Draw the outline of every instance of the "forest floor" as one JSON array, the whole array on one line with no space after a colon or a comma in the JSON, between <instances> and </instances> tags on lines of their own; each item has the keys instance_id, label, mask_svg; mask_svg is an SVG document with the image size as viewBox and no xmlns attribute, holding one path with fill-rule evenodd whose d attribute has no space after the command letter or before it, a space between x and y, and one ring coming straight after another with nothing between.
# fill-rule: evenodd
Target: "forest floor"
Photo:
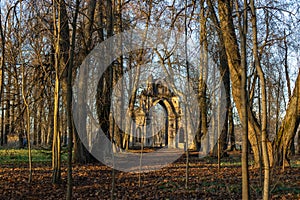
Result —
<instances>
[{"instance_id":1,"label":"forest floor","mask_svg":"<svg viewBox=\"0 0 300 200\"><path fill-rule=\"evenodd\" d=\"M241 164L239 152L233 152L227 157L222 159L221 169L218 171L217 159L210 157L199 159L196 153L190 155L190 169L188 185L188 189L185 188L185 157L183 156L175 162L166 167L156 171L141 174L141 183L139 187L139 174L135 173L115 172L115 186L114 199L218 199L241 199ZM63 162L62 173L62 183L57 185L51 183L52 179L51 163L49 160L34 160L33 165L33 179L31 183L28 183L28 166L26 162L16 162L17 154L9 155L14 162L4 161L4 156L0 153L0 182L0 199L6 200L11 199L65 199L67 184L67 170L65 161ZM104 166L100 164L78 165L73 164L73 176L74 180L73 193L74 199L111 199L112 172L111 168ZM291 168L286 168L283 173L280 168L271 170L271 199L300 199L300 155L294 157ZM261 199L261 191L259 169L254 169L250 168L250 187L252 199Z\"/></svg>"}]
</instances>

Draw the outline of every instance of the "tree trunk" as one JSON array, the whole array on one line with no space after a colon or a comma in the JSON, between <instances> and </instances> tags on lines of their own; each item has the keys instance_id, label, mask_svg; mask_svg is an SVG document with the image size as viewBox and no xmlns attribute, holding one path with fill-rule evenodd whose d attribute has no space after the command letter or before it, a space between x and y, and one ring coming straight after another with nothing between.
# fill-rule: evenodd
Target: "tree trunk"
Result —
<instances>
[{"instance_id":1,"label":"tree trunk","mask_svg":"<svg viewBox=\"0 0 300 200\"><path fill-rule=\"evenodd\" d=\"M84 58L89 54L93 47L92 44L92 38L93 30L96 5L97 1L95 0L89 0L87 6L86 17L87 15L87 21L83 28L84 42L83 41L84 46L80 53L80 57ZM75 139L74 148L74 162L79 163L85 163L96 162L96 159L92 156L88 150L81 141L78 134L77 130L74 130L74 141ZM86 111L82 109L82 112L80 112L85 114L85 116L80 116L83 118L82 119L86 120ZM82 122L82 124L80 124L81 128L80 127L81 131L83 127L86 127L86 122ZM84 85L80 85L81 89L86 88ZM79 133L82 134L87 134L85 133ZM83 93L85 92L84 90Z\"/></svg>"},{"instance_id":2,"label":"tree trunk","mask_svg":"<svg viewBox=\"0 0 300 200\"><path fill-rule=\"evenodd\" d=\"M258 52L257 30L256 14L256 10L254 0L250 0L250 5L252 14L251 23L252 21L253 41L253 53L255 64L260 81L262 99L261 104L261 110L262 114L261 125L262 129L261 130L261 138L262 154L264 166L264 181L263 198L264 200L268 200L269 198L270 176L270 166L268 153L267 138L267 119L268 115L267 110L267 102L266 85L265 76L261 66L260 60Z\"/></svg>"},{"instance_id":3,"label":"tree trunk","mask_svg":"<svg viewBox=\"0 0 300 200\"><path fill-rule=\"evenodd\" d=\"M2 52L1 55L1 62L0 79L1 77L0 84L0 102L2 110L1 115L1 130L0 145L3 146L4 142L4 116L4 109L3 97L4 77L5 59L5 41L6 43L5 33L3 29L2 21L2 17L0 17L0 27L1 45ZM0 16L2 16L1 9L0 11Z\"/></svg>"},{"instance_id":4,"label":"tree trunk","mask_svg":"<svg viewBox=\"0 0 300 200\"><path fill-rule=\"evenodd\" d=\"M300 72L298 72L298 76L295 83L295 87L287 108L285 117L284 118L277 134L276 137L273 142L274 156L274 164L277 165L282 165L284 169L285 166L290 166L290 149L292 140L295 136L300 122Z\"/></svg>"},{"instance_id":5,"label":"tree trunk","mask_svg":"<svg viewBox=\"0 0 300 200\"><path fill-rule=\"evenodd\" d=\"M59 82L58 75L56 75L55 83L54 100L54 118L53 116L54 124L53 122L54 127L52 153L52 158L53 178L53 183L60 183L61 179L61 171L60 160L61 162L60 153L60 146L61 148L60 140L59 123L58 125L59 119Z\"/></svg>"},{"instance_id":6,"label":"tree trunk","mask_svg":"<svg viewBox=\"0 0 300 200\"><path fill-rule=\"evenodd\" d=\"M55 40L54 45L55 50L54 59L55 77L54 98L54 104L53 125L53 133L52 154L52 167L53 173L52 178L52 182L56 184L61 182L61 164L60 149L61 145L60 143L59 122L59 100L60 82L59 78L60 68L60 34L61 26L60 22L61 18L60 19L61 9L61 1L56 2L56 0L53 0L53 12L54 32L54 36ZM57 13L58 17L56 19L56 15Z\"/></svg>"},{"instance_id":7,"label":"tree trunk","mask_svg":"<svg viewBox=\"0 0 300 200\"><path fill-rule=\"evenodd\" d=\"M100 126L102 130L106 135L109 139L112 139L109 132L110 118L110 113L111 99L112 89L113 71L112 66L111 64L105 71L100 79L99 83L97 87L97 113L99 117ZM112 37L113 35L113 8L112 1L110 0L106 0L106 20L107 38Z\"/></svg>"},{"instance_id":8,"label":"tree trunk","mask_svg":"<svg viewBox=\"0 0 300 200\"><path fill-rule=\"evenodd\" d=\"M201 51L200 52L200 59L201 63L199 67L200 67L199 82L198 88L199 90L199 108L201 108L200 113L200 119L199 129L196 134L195 139L196 150L199 151L201 148L201 137L206 137L208 132L207 127L207 99L206 101L207 82L206 84L208 74L207 70L208 66L208 59L207 61L208 55L208 45L207 38L206 25L207 21L206 19L204 6L204 2L205 1L201 0L200 3L201 10L200 11L200 47Z\"/></svg>"},{"instance_id":9,"label":"tree trunk","mask_svg":"<svg viewBox=\"0 0 300 200\"><path fill-rule=\"evenodd\" d=\"M242 98L243 98L241 85L243 85L241 78L244 71L241 64L241 57L233 23L232 14L232 8L229 0L223 1L219 0L218 3L220 20L221 30L223 35L226 51L232 86L232 92L233 98L237 108L241 121L243 121L244 115L242 111L244 106L242 102L243 102ZM259 145L258 139L260 131L260 127L252 111L247 104L248 122L248 129L249 131L248 138L251 144L254 156L254 160L256 167L259 163Z\"/></svg>"},{"instance_id":10,"label":"tree trunk","mask_svg":"<svg viewBox=\"0 0 300 200\"><path fill-rule=\"evenodd\" d=\"M67 77L67 112L68 132L68 167L67 178L68 176L67 183L67 193L66 198L67 200L71 200L72 198L73 179L72 176L72 160L73 140L73 128L72 107L72 93L73 95L72 88L72 75L74 60L74 52L75 48L76 30L77 30L76 26L79 10L80 0L76 0L76 5L72 25L73 30L72 31L72 36L70 52L70 60L68 64Z\"/></svg>"},{"instance_id":11,"label":"tree trunk","mask_svg":"<svg viewBox=\"0 0 300 200\"><path fill-rule=\"evenodd\" d=\"M244 0L244 5L243 10L244 8L242 26L240 22L239 24L241 40L241 74L240 72L241 78L241 88L240 86L241 94L241 102L240 102L242 105L240 113L241 119L242 124L244 133L242 135L242 159L241 157L242 163L242 199L245 200L250 199L249 181L248 156L248 107L247 80L247 48L246 44L247 34L248 24L247 26L248 21L247 6L247 2L248 1Z\"/></svg>"},{"instance_id":12,"label":"tree trunk","mask_svg":"<svg viewBox=\"0 0 300 200\"><path fill-rule=\"evenodd\" d=\"M208 4L210 11L212 20L217 28L217 31L219 39L219 51L218 51L220 59L220 72L221 80L224 86L225 93L226 103L225 109L226 111L225 116L224 123L222 126L221 134L219 135L220 141L220 148L222 156L227 148L228 142L227 140L228 126L229 115L231 102L230 83L230 76L229 71L228 62L226 54L226 49L223 36L221 31L220 28L220 22L219 22L213 6L211 0L208 0ZM214 156L216 156L216 151L214 151ZM223 99L222 96L221 99Z\"/></svg>"},{"instance_id":13,"label":"tree trunk","mask_svg":"<svg viewBox=\"0 0 300 200\"><path fill-rule=\"evenodd\" d=\"M35 107L33 111L33 145L37 145L37 140L38 136L37 133L38 135L37 128L38 124L37 123L38 119L37 117L38 107Z\"/></svg>"},{"instance_id":14,"label":"tree trunk","mask_svg":"<svg viewBox=\"0 0 300 200\"><path fill-rule=\"evenodd\" d=\"M185 36L184 41L185 41L184 45L185 49L185 60L187 79L187 83L191 82L190 81L190 73L189 64L188 59L189 61L188 54L188 46L187 39L188 41L188 36L187 15L187 0L185 0L185 9L184 24ZM185 175L186 173L185 185L185 189L188 189L189 177L190 166L188 165L190 164L189 157L189 137L188 131L186 131L185 143L186 149L185 148L186 154L186 168ZM189 130L188 129L188 118L187 113L185 116L185 130ZM185 112L186 114L187 112L187 99L185 95L184 98L184 102ZM188 91L190 91L190 86L188 83ZM204 2L203 0L202 2ZM205 51L204 53L206 53Z\"/></svg>"},{"instance_id":15,"label":"tree trunk","mask_svg":"<svg viewBox=\"0 0 300 200\"><path fill-rule=\"evenodd\" d=\"M123 71L123 55L122 55L118 58L116 63L117 63L114 67L113 83L114 93L116 100L114 104L114 116L113 116L116 123L114 123L114 134L116 143L119 148L126 148L126 144L127 142L123 144L123 136L124 138L123 132L126 130L122 130L123 128L123 121L125 113L124 112L124 81L122 78L124 72ZM122 20L122 2L119 0L117 1L116 2L116 14L117 16L116 18L115 29L117 35L123 31ZM122 46L122 42L121 40L119 45L120 47ZM123 49L120 50L123 51Z\"/></svg>"},{"instance_id":16,"label":"tree trunk","mask_svg":"<svg viewBox=\"0 0 300 200\"><path fill-rule=\"evenodd\" d=\"M11 85L12 77L10 72L8 72L8 78L6 88L6 104L5 119L5 123L4 140L4 144L7 144L7 139L9 133L10 135L11 125L11 115L10 117L11 111L11 105L10 101L11 95Z\"/></svg>"},{"instance_id":17,"label":"tree trunk","mask_svg":"<svg viewBox=\"0 0 300 200\"><path fill-rule=\"evenodd\" d=\"M28 90L25 94L26 83L25 78L25 69L22 52L22 40L21 33L20 31L18 36L19 48L19 54L21 66L22 74L21 73L22 79L22 96L23 100L26 110L26 130L27 136L28 152L28 156L29 172L28 183L31 183L32 177L32 166L31 147L30 126L30 116L29 103L27 98L27 94ZM19 29L21 29L22 14L22 5L20 1L20 15L19 24Z\"/></svg>"}]
</instances>

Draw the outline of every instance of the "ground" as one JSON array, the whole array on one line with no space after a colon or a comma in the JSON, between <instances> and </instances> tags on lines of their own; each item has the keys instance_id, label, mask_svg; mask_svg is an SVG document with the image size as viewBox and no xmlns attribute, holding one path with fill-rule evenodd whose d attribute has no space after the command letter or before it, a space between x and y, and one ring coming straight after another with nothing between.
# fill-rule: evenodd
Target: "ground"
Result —
<instances>
[{"instance_id":1,"label":"ground","mask_svg":"<svg viewBox=\"0 0 300 200\"><path fill-rule=\"evenodd\" d=\"M221 168L219 172L215 158L209 158L199 159L195 153L191 155L190 173L188 185L188 189L185 189L185 157L183 156L175 162L164 168L158 171L141 174L141 183L139 187L139 173L134 173L116 172L114 199L119 199L223 199L241 199L241 173L240 152L230 153L230 156L222 159ZM27 157L24 155L19 155L17 149L14 153L10 153L2 151L0 155L0 199L65 199L66 190L67 174L66 164L64 163L62 169L62 183L58 185L51 184L51 177L52 173L50 160L51 156L51 152L34 152L33 173L33 179L31 183L28 183L28 166L26 162L21 162ZM111 195L112 169L105 166L100 164L78 165L74 165L73 172L74 182L73 193L74 199L110 199ZM284 172L279 169L271 169L271 199L300 199L300 156L295 156L291 168L286 168ZM260 199L262 187L260 185L259 169L250 169L250 187L252 199Z\"/></svg>"}]
</instances>

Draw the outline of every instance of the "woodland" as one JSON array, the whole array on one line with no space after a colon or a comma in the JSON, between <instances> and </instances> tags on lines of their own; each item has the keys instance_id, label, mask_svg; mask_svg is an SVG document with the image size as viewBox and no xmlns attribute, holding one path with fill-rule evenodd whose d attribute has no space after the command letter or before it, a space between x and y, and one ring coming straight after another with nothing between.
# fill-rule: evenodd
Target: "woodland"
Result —
<instances>
[{"instance_id":1,"label":"woodland","mask_svg":"<svg viewBox=\"0 0 300 200\"><path fill-rule=\"evenodd\" d=\"M0 199L246 199L300 199L300 13L300 0L279 1L271 0L43 0L0 0L0 186ZM147 171L155 161L146 164L147 155L157 155L157 161L164 160L166 164L154 170ZM135 171L121 170L131 163ZM180 150L181 154L172 160L171 154ZM125 163L118 163L118 158L125 158ZM159 154L164 149L168 154Z\"/></svg>"}]
</instances>

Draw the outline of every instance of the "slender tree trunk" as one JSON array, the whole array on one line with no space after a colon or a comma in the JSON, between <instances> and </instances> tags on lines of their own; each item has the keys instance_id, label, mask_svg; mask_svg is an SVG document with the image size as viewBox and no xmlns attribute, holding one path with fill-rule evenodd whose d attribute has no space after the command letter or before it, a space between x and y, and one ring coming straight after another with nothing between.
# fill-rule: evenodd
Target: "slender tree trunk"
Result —
<instances>
[{"instance_id":1,"label":"slender tree trunk","mask_svg":"<svg viewBox=\"0 0 300 200\"><path fill-rule=\"evenodd\" d=\"M42 125L43 127L42 122L43 124L42 119L42 115L43 109L42 105L43 105L40 101L38 106L37 123L38 126L37 131L37 144L40 145L42 144L42 132L43 134Z\"/></svg>"},{"instance_id":2,"label":"slender tree trunk","mask_svg":"<svg viewBox=\"0 0 300 200\"><path fill-rule=\"evenodd\" d=\"M8 78L6 88L6 106L5 119L5 123L4 140L4 144L7 144L7 139L9 132L10 134L11 124L11 118L10 113L11 115L11 104L10 100L11 96L11 81L12 81L11 77L12 77L10 72L8 70L8 75L7 73Z\"/></svg>"},{"instance_id":3,"label":"slender tree trunk","mask_svg":"<svg viewBox=\"0 0 300 200\"><path fill-rule=\"evenodd\" d=\"M74 54L75 46L76 32L77 28L76 26L79 10L80 0L76 0L76 4L72 25L72 29L73 27L72 34L71 42L70 55L70 60L68 64L68 68L67 75L68 75L67 80L67 111L68 131L68 170L67 193L66 198L67 200L71 200L72 198L73 179L72 174L72 160L73 140L73 128L72 107L72 93L73 95L72 88L72 75L74 60Z\"/></svg>"},{"instance_id":4,"label":"slender tree trunk","mask_svg":"<svg viewBox=\"0 0 300 200\"><path fill-rule=\"evenodd\" d=\"M38 135L37 129L37 125L38 127L37 122L38 118L37 117L38 107L35 107L33 111L33 145L37 145L37 136L38 138L37 133Z\"/></svg>"},{"instance_id":5,"label":"slender tree trunk","mask_svg":"<svg viewBox=\"0 0 300 200\"><path fill-rule=\"evenodd\" d=\"M116 112L114 116L116 117L117 122L115 125L115 135L117 134L116 140L120 148L126 148L128 141L128 137L125 142L124 138L123 133L126 130L122 130L123 126L123 121L125 113L124 112L124 81L122 78L124 72L123 71L123 55L121 55L117 60L117 65L115 66L114 75L113 86L115 93L115 95L118 99L115 105L116 109ZM117 34L121 33L123 31L122 16L122 1L118 0L115 5L116 9L116 16L117 14L115 29ZM122 51L123 53L122 44L122 40L120 40L121 53Z\"/></svg>"},{"instance_id":6,"label":"slender tree trunk","mask_svg":"<svg viewBox=\"0 0 300 200\"><path fill-rule=\"evenodd\" d=\"M287 86L288 92L288 97L290 98L292 94L291 89L290 79L288 69L288 49L287 38L285 30L284 31L284 48L285 52L284 57L284 64L285 74Z\"/></svg>"},{"instance_id":7,"label":"slender tree trunk","mask_svg":"<svg viewBox=\"0 0 300 200\"><path fill-rule=\"evenodd\" d=\"M31 148L31 144L30 127L30 111L28 103L28 99L27 101L25 91L24 72L24 69L25 71L23 64L22 65L22 93L24 104L26 108L26 130L27 136L28 154L29 171L29 175L28 182L30 183L32 179L32 163Z\"/></svg>"},{"instance_id":8,"label":"slender tree trunk","mask_svg":"<svg viewBox=\"0 0 300 200\"><path fill-rule=\"evenodd\" d=\"M59 102L60 82L59 78L60 66L60 33L61 27L60 29L61 24L60 23L61 5L61 1L56 2L56 0L53 0L53 15L54 29L54 33L55 43L54 41L55 49L54 61L55 75L54 100L54 105L53 126L53 131L52 156L52 168L53 172L52 179L53 177L52 182L56 184L61 182L61 164L60 149L61 145L60 142L59 121ZM57 17L56 19L56 15L57 13Z\"/></svg>"},{"instance_id":9,"label":"slender tree trunk","mask_svg":"<svg viewBox=\"0 0 300 200\"><path fill-rule=\"evenodd\" d=\"M1 62L0 79L1 77L0 84L0 102L2 110L1 115L1 132L0 145L3 146L4 142L4 108L3 97L4 77L5 59L5 41L6 43L5 33L3 29L2 20L2 9L0 9L0 27L1 45L2 52L1 55Z\"/></svg>"},{"instance_id":10,"label":"slender tree trunk","mask_svg":"<svg viewBox=\"0 0 300 200\"><path fill-rule=\"evenodd\" d=\"M264 200L268 200L269 198L270 176L270 168L268 152L267 139L267 102L266 85L265 76L261 66L258 51L257 29L256 14L256 10L254 0L251 0L250 3L252 14L251 23L252 21L253 49L253 53L256 67L260 81L262 100L261 102L262 106L261 105L262 111L261 125L262 131L261 129L262 154L264 166L264 183L263 198Z\"/></svg>"},{"instance_id":11,"label":"slender tree trunk","mask_svg":"<svg viewBox=\"0 0 300 200\"><path fill-rule=\"evenodd\" d=\"M188 114L187 108L188 110L187 104L188 104L186 95L185 97L184 95L185 103L184 101L185 107L185 121L186 139L186 161L186 172L185 189L188 189L189 175L189 148L188 125L188 121L187 112ZM190 81L190 76L188 58L188 45L187 41L188 39L188 35L187 16L187 0L185 0L185 15L184 19L185 41L185 46L184 44L185 50L185 60L187 79L187 83L189 83ZM190 86L191 85L187 84L188 90L189 92L190 90Z\"/></svg>"},{"instance_id":12,"label":"slender tree trunk","mask_svg":"<svg viewBox=\"0 0 300 200\"><path fill-rule=\"evenodd\" d=\"M280 120L280 98L281 80L279 80L278 83L276 95L276 120L275 133L278 133Z\"/></svg>"},{"instance_id":13,"label":"slender tree trunk","mask_svg":"<svg viewBox=\"0 0 300 200\"><path fill-rule=\"evenodd\" d=\"M242 145L242 199L245 200L250 199L249 181L248 156L248 105L247 82L247 42L246 44L247 35L248 23L247 2L248 1L244 0L243 15L242 25L241 26L241 21L239 21L239 28L241 40L241 71L242 69L241 76L241 101L242 105L241 112L241 121L243 126Z\"/></svg>"},{"instance_id":14,"label":"slender tree trunk","mask_svg":"<svg viewBox=\"0 0 300 200\"><path fill-rule=\"evenodd\" d=\"M59 123L59 80L58 75L56 75L55 82L54 101L54 118L53 116L54 123L54 127L52 153L52 158L53 178L53 183L60 183L61 176L60 155L60 145L61 147L60 140Z\"/></svg>"},{"instance_id":15,"label":"slender tree trunk","mask_svg":"<svg viewBox=\"0 0 300 200\"><path fill-rule=\"evenodd\" d=\"M27 97L27 93L25 93L26 82L25 81L25 67L23 63L22 46L21 32L20 32L18 36L19 36L18 40L19 44L19 53L22 73L22 96L24 104L26 108L26 130L27 136L28 154L29 171L29 175L28 182L30 183L32 179L32 165L31 150L31 146L30 127L30 112L29 105ZM20 1L20 10L19 29L21 30L22 12L22 5Z\"/></svg>"},{"instance_id":16,"label":"slender tree trunk","mask_svg":"<svg viewBox=\"0 0 300 200\"><path fill-rule=\"evenodd\" d=\"M207 137L208 132L207 127L207 102L206 95L207 85L206 83L208 74L207 70L208 66L208 46L206 28L206 20L204 4L204 0L201 0L200 3L201 8L200 13L200 23L201 27L200 32L200 49L201 47L200 55L200 62L201 60L199 79L199 93L200 97L199 106L201 108L200 112L201 119L200 123L201 130L198 130L198 132L196 136L196 149L200 151L201 145L201 137Z\"/></svg>"},{"instance_id":17,"label":"slender tree trunk","mask_svg":"<svg viewBox=\"0 0 300 200\"><path fill-rule=\"evenodd\" d=\"M24 95L25 90L24 81L22 84L22 89L23 99L26 109L26 130L27 136L28 154L28 158L29 170L29 174L28 183L30 183L32 179L32 163L31 146L30 128L30 111L29 107L25 94ZM24 79L24 67L23 65L23 69L22 82Z\"/></svg>"}]
</instances>

